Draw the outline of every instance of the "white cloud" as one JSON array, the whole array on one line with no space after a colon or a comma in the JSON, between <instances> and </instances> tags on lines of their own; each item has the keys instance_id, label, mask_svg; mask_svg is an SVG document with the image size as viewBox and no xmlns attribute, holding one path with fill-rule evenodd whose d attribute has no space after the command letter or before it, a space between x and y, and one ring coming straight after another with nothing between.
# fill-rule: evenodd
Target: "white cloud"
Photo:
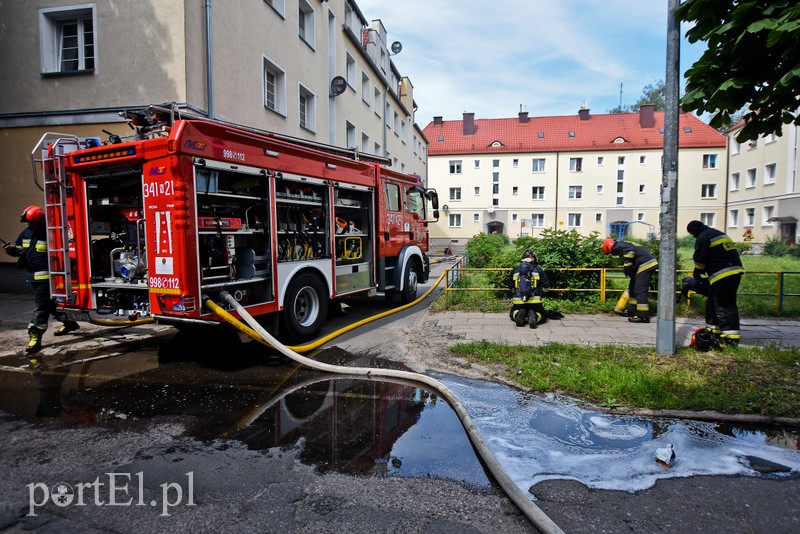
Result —
<instances>
[{"instance_id":1,"label":"white cloud","mask_svg":"<svg viewBox=\"0 0 800 534\"><path fill-rule=\"evenodd\" d=\"M387 30L389 43L397 39L403 43L403 52L392 58L402 75L409 77L414 85L418 124L423 128L437 114L448 120L459 119L464 111L474 112L478 118L513 117L523 105L532 115L559 115L576 113L585 100L595 113L603 113L619 103L620 82L624 85L623 104L637 101L643 87L665 77L667 16L665 2L618 0L498 0L491 2L473 0L405 0L394 2L383 0L359 0L357 4L368 20L381 19ZM701 54L696 48L681 55L693 60ZM683 58L682 69L689 68L688 60Z\"/></svg>"}]
</instances>

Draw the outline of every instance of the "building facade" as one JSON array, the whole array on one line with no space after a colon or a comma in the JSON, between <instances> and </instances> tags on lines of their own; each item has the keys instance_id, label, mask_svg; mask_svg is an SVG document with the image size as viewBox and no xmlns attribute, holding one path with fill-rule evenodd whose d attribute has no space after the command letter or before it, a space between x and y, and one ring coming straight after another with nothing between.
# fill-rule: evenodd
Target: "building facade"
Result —
<instances>
[{"instance_id":1,"label":"building facade","mask_svg":"<svg viewBox=\"0 0 800 534\"><path fill-rule=\"evenodd\" d=\"M726 233L735 240L741 241L746 233L752 234L752 243L762 244L770 239L781 238L791 245L797 242L797 222L800 217L800 191L798 187L798 168L800 164L800 127L793 125L784 125L780 136L773 134L742 143L736 142L736 136L744 125L739 123L727 131L728 145L728 173Z\"/></svg>"},{"instance_id":2,"label":"building facade","mask_svg":"<svg viewBox=\"0 0 800 534\"><path fill-rule=\"evenodd\" d=\"M118 112L166 102L183 103L208 116L286 135L386 157L397 170L427 177L427 140L415 120L414 88L409 78L401 75L390 58L396 51L381 20L368 21L354 0L240 0L225 3L206 0L138 0L134 2L86 2L58 0L7 0L0 3L4 29L0 34L0 48L14 53L3 53L3 75L0 80L0 153L0 213L17 214L27 205L41 203L41 194L32 180L31 151L45 131L106 138L104 131L128 137L132 132ZM13 215L0 218L0 235L12 240L21 229Z\"/></svg>"},{"instance_id":3,"label":"building facade","mask_svg":"<svg viewBox=\"0 0 800 534\"><path fill-rule=\"evenodd\" d=\"M591 115L588 109L582 109L574 116L529 117L524 111L516 118L476 119L472 113L464 113L462 120L446 121L437 116L423 131L429 142L429 185L439 191L442 216L431 228L431 236L439 241L450 240L457 246L478 233L499 233L513 238L529 235L536 236L544 229L574 229L585 235L596 231L602 236L629 236L642 238L659 233L661 194L664 113L654 111L653 105L644 105L638 113ZM685 235L686 223L697 218L716 228L725 223L726 138L691 114L681 113L679 118L678 205L678 235Z\"/></svg>"}]
</instances>

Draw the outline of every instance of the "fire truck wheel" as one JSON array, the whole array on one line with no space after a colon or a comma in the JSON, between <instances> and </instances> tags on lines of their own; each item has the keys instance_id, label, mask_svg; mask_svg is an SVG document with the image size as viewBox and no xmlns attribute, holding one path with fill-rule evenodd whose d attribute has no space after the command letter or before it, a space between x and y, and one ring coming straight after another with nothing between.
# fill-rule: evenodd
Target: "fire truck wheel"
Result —
<instances>
[{"instance_id":1,"label":"fire truck wheel","mask_svg":"<svg viewBox=\"0 0 800 534\"><path fill-rule=\"evenodd\" d=\"M416 299L419 276L417 263L413 260L409 260L405 268L403 279L404 281L401 293L401 300L402 304L406 304Z\"/></svg>"},{"instance_id":2,"label":"fire truck wheel","mask_svg":"<svg viewBox=\"0 0 800 534\"><path fill-rule=\"evenodd\" d=\"M309 273L302 273L295 278L288 287L284 301L284 308L281 314L282 325L281 332L289 341L304 341L312 339L321 329L326 318L328 301L324 284L319 277Z\"/></svg>"}]
</instances>

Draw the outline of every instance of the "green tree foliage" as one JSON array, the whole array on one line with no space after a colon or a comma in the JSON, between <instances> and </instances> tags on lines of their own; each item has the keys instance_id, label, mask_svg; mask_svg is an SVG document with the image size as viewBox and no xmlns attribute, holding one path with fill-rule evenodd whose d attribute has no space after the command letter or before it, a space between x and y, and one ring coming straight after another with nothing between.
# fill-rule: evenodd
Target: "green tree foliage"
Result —
<instances>
[{"instance_id":1,"label":"green tree foliage","mask_svg":"<svg viewBox=\"0 0 800 534\"><path fill-rule=\"evenodd\" d=\"M486 234L477 234L470 239L466 245L466 249L469 259L469 266L475 268L486 268L491 267L496 258L500 256L502 251L510 242L507 236L499 234L488 235Z\"/></svg>"},{"instance_id":2,"label":"green tree foliage","mask_svg":"<svg viewBox=\"0 0 800 534\"><path fill-rule=\"evenodd\" d=\"M641 95L634 105L622 105L607 111L611 113L638 112L642 104L655 104L655 111L664 111L666 99L666 86L663 80L658 80L644 87Z\"/></svg>"},{"instance_id":3,"label":"green tree foliage","mask_svg":"<svg viewBox=\"0 0 800 534\"><path fill-rule=\"evenodd\" d=\"M745 126L737 136L739 142L755 139L764 134L773 133L780 135L783 124L800 124L797 96L800 92L800 63L797 58L800 47L800 4L795 0L685 0L675 13L679 20L693 24L686 34L690 43L705 41L709 47L686 73L686 93L680 101L686 110L713 114L709 125L718 128L731 123L733 114L745 107L748 111L744 114Z\"/></svg>"}]
</instances>

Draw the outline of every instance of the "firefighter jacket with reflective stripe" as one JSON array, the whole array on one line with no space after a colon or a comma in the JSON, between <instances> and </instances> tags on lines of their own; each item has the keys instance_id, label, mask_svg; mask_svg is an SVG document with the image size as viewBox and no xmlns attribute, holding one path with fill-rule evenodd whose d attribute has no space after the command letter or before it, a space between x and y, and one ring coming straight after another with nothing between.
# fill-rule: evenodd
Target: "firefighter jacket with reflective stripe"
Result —
<instances>
[{"instance_id":1,"label":"firefighter jacket with reflective stripe","mask_svg":"<svg viewBox=\"0 0 800 534\"><path fill-rule=\"evenodd\" d=\"M508 286L512 293L512 303L517 304L528 304L541 303L543 293L549 289L550 285L549 279L543 269L538 265L531 265L531 260L527 258L522 260L519 266L515 267L510 274L508 281ZM521 284L521 277L525 276L529 278L528 291L521 290L521 286L524 288L526 284Z\"/></svg>"},{"instance_id":2,"label":"firefighter jacket with reflective stripe","mask_svg":"<svg viewBox=\"0 0 800 534\"><path fill-rule=\"evenodd\" d=\"M45 227L41 226L34 229L29 226L23 230L15 242L22 264L28 272L28 281L35 281L46 280L49 278L46 233Z\"/></svg>"},{"instance_id":3,"label":"firefighter jacket with reflective stripe","mask_svg":"<svg viewBox=\"0 0 800 534\"><path fill-rule=\"evenodd\" d=\"M696 237L695 250L693 257L695 268L695 273L704 272L708 275L710 284L714 283L725 277L744 273L741 259L733 241L725 233L710 227L701 231Z\"/></svg>"},{"instance_id":4,"label":"firefighter jacket with reflective stripe","mask_svg":"<svg viewBox=\"0 0 800 534\"><path fill-rule=\"evenodd\" d=\"M616 241L612 247L611 251L618 255L623 264L626 275L633 276L640 273L657 267L658 263L652 253L644 247L635 245L622 241Z\"/></svg>"}]
</instances>

